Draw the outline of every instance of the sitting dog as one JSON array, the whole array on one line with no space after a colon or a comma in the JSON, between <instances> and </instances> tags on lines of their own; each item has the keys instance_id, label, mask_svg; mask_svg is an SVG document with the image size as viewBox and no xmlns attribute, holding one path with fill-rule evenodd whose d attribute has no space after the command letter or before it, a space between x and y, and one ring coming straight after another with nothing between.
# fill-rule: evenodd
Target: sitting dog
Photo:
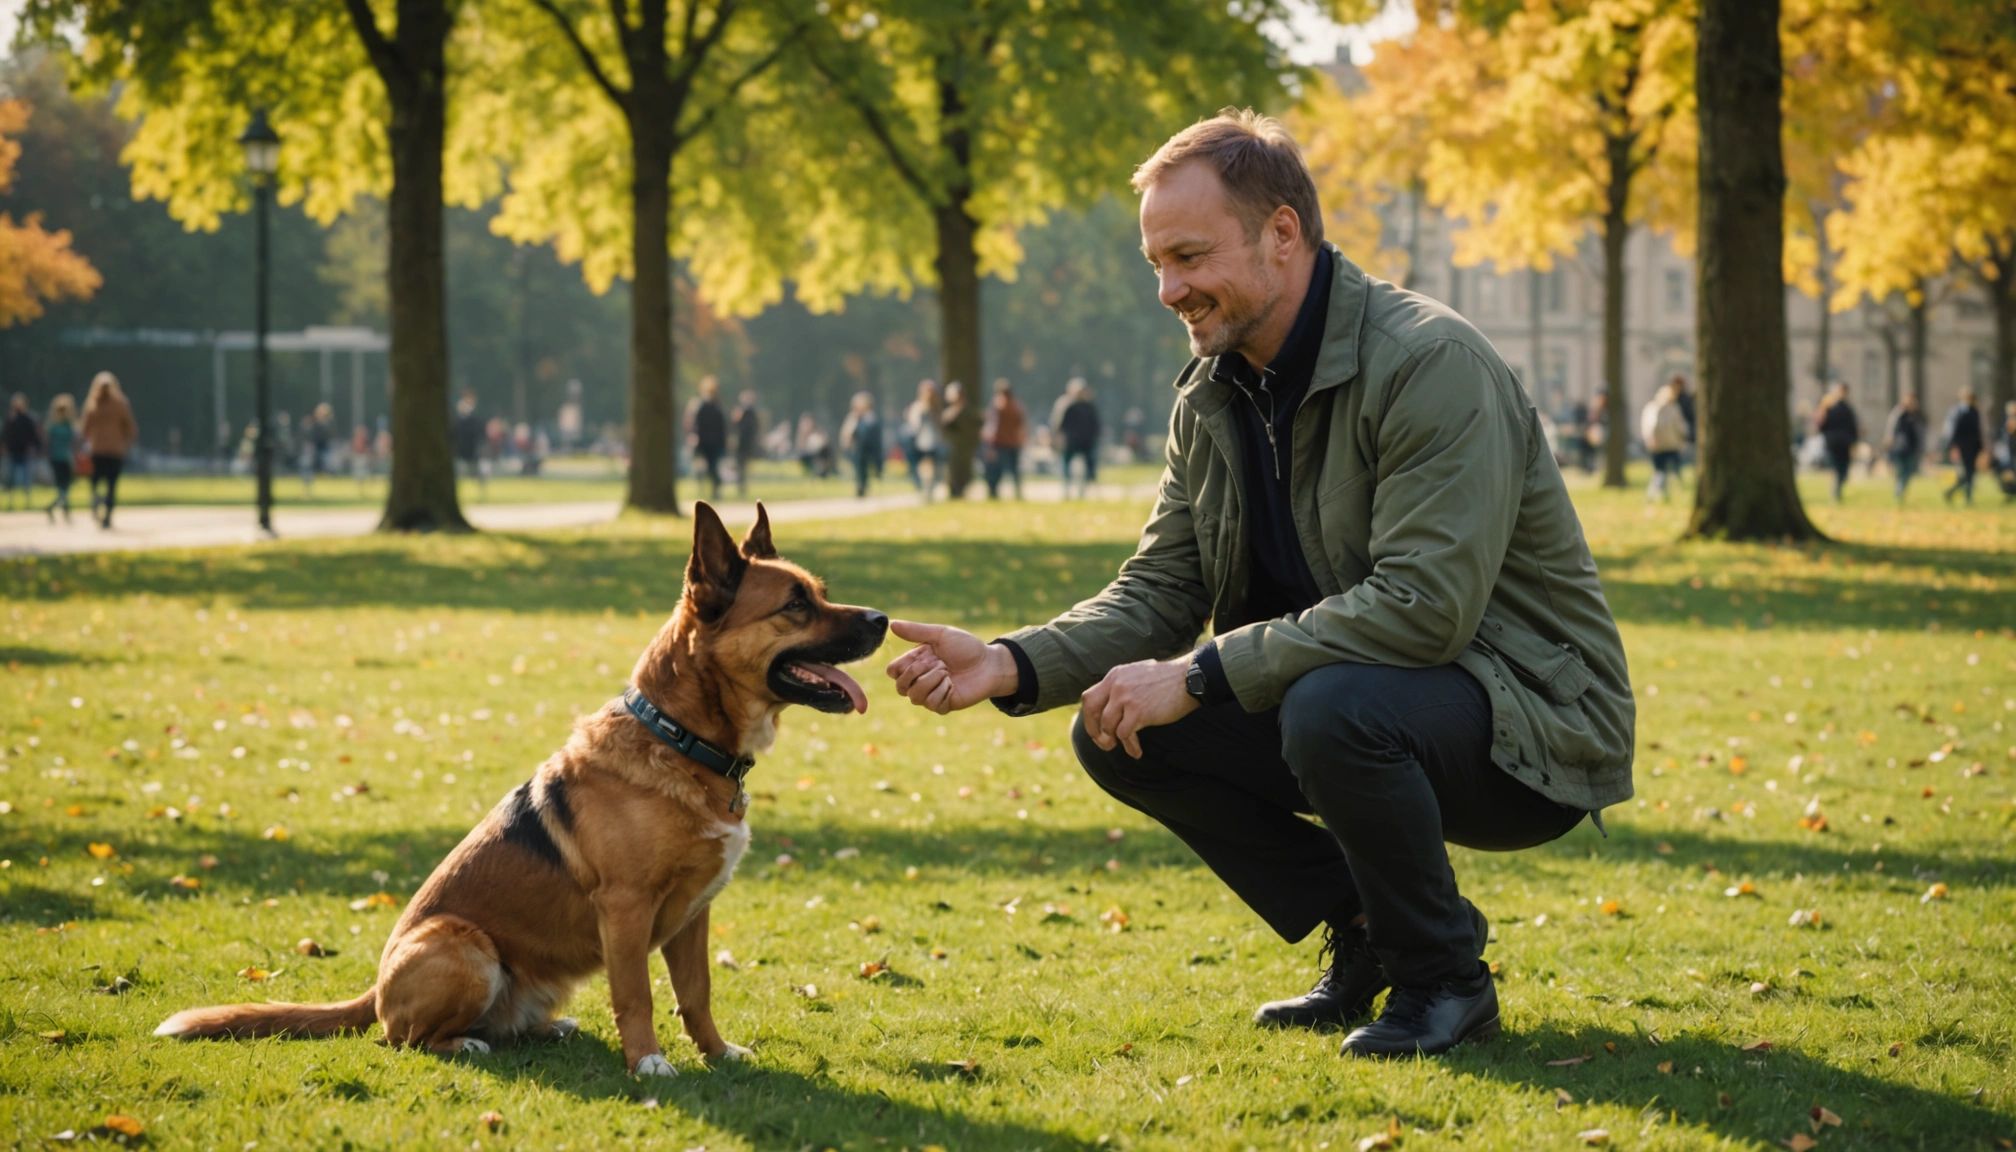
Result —
<instances>
[{"instance_id":1,"label":"sitting dog","mask_svg":"<svg viewBox=\"0 0 2016 1152\"><path fill-rule=\"evenodd\" d=\"M704 1057L739 1059L749 1051L722 1040L710 1010L709 909L749 844L743 776L775 739L777 715L792 703L834 713L867 710L863 688L835 666L876 652L889 623L883 612L829 603L821 580L777 556L763 508L739 549L710 505L699 503L681 603L638 661L626 697L578 721L567 743L503 800L440 864L408 905L383 949L374 986L349 1002L306 1005L272 1003L196 1008L169 1017L155 1035L181 1037L314 1036L384 1024L386 1042L444 1053L489 1051L488 1042L524 1035L565 1036L575 1023L555 1016L583 980L605 969L627 1066L636 1075L674 1075L654 1033L649 955L663 952L685 1030Z\"/></svg>"}]
</instances>

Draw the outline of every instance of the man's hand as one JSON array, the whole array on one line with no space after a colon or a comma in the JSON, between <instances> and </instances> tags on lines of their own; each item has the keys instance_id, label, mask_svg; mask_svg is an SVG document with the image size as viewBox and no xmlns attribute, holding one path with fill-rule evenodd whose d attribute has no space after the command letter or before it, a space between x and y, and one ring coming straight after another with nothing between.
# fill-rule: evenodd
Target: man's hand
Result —
<instances>
[{"instance_id":1,"label":"man's hand","mask_svg":"<svg viewBox=\"0 0 2016 1152\"><path fill-rule=\"evenodd\" d=\"M1109 751L1120 745L1135 759L1143 758L1137 734L1144 728L1172 723L1199 707L1199 702L1184 689L1189 656L1170 661L1145 660L1113 667L1101 681L1083 693L1081 711L1086 731L1100 748Z\"/></svg>"},{"instance_id":2,"label":"man's hand","mask_svg":"<svg viewBox=\"0 0 2016 1152\"><path fill-rule=\"evenodd\" d=\"M898 691L912 702L942 715L999 696L1011 695L1018 690L1019 680L1013 656L1003 645L984 643L970 633L952 627L892 619L890 629L897 637L920 645L893 660L885 670L896 682Z\"/></svg>"}]
</instances>

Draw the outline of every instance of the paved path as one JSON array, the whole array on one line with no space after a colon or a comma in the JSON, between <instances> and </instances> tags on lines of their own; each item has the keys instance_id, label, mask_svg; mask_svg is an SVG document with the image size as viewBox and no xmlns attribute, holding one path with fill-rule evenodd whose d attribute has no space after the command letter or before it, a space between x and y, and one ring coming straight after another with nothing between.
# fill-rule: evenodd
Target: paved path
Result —
<instances>
[{"instance_id":1,"label":"paved path","mask_svg":"<svg viewBox=\"0 0 2016 1152\"><path fill-rule=\"evenodd\" d=\"M80 511L71 524L51 524L41 512L0 512L0 559L24 556L260 544L253 511L248 507L170 505L121 507L112 530L100 530ZM526 531L590 526L613 521L620 507L616 501L564 503L465 505L464 512L479 529L491 531ZM377 508L310 508L279 506L274 509L274 526L282 539L355 536L374 531L380 514ZM767 503L771 519L781 523L837 519L920 505L919 496L909 491L859 498L839 497ZM1105 499L1144 498L1152 494L1152 486L1096 485L1095 495ZM1055 502L1063 497L1056 481L1035 481L1025 485L1029 499ZM733 525L754 519L754 504L720 504L721 515Z\"/></svg>"}]
</instances>

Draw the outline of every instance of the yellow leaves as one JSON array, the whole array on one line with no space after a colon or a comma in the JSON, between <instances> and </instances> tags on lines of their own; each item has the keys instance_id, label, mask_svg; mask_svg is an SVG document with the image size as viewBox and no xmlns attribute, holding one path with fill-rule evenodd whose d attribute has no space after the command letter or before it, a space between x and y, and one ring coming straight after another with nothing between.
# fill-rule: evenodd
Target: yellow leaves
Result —
<instances>
[{"instance_id":1,"label":"yellow leaves","mask_svg":"<svg viewBox=\"0 0 2016 1152\"><path fill-rule=\"evenodd\" d=\"M290 833L284 825L276 825L267 827L262 833L262 839L278 841L287 841L290 837Z\"/></svg>"},{"instance_id":2,"label":"yellow leaves","mask_svg":"<svg viewBox=\"0 0 2016 1152\"><path fill-rule=\"evenodd\" d=\"M1360 1138L1354 1145L1356 1152L1371 1152L1396 1148L1400 1140L1402 1133L1397 1116L1391 1116L1385 1129Z\"/></svg>"},{"instance_id":3,"label":"yellow leaves","mask_svg":"<svg viewBox=\"0 0 2016 1152\"><path fill-rule=\"evenodd\" d=\"M1740 775L1747 771L1748 765L1747 759L1741 755L1731 756L1728 766L1730 773L1736 775Z\"/></svg>"},{"instance_id":4,"label":"yellow leaves","mask_svg":"<svg viewBox=\"0 0 2016 1152\"><path fill-rule=\"evenodd\" d=\"M1948 898L1949 894L1948 886L1943 882L1934 882L1920 898L1920 904L1926 904L1938 900L1944 900Z\"/></svg>"},{"instance_id":5,"label":"yellow leaves","mask_svg":"<svg viewBox=\"0 0 2016 1152\"><path fill-rule=\"evenodd\" d=\"M381 907L390 908L398 908L399 901L387 893L381 891L370 896L350 901L348 907L353 911L365 911Z\"/></svg>"},{"instance_id":6,"label":"yellow leaves","mask_svg":"<svg viewBox=\"0 0 2016 1152\"><path fill-rule=\"evenodd\" d=\"M1825 1127L1841 1127L1843 1122L1840 1116L1823 1106L1815 1105L1809 1111L1809 1122L1813 1132L1817 1134Z\"/></svg>"},{"instance_id":7,"label":"yellow leaves","mask_svg":"<svg viewBox=\"0 0 2016 1152\"><path fill-rule=\"evenodd\" d=\"M1818 929L1822 927L1822 916L1818 909L1797 909L1792 912L1788 921L1789 927L1807 927Z\"/></svg>"},{"instance_id":8,"label":"yellow leaves","mask_svg":"<svg viewBox=\"0 0 2016 1152\"><path fill-rule=\"evenodd\" d=\"M267 970L254 966L239 970L236 974L249 982L262 983L278 977L285 970Z\"/></svg>"},{"instance_id":9,"label":"yellow leaves","mask_svg":"<svg viewBox=\"0 0 2016 1152\"><path fill-rule=\"evenodd\" d=\"M107 1116L103 1123L103 1127L128 1139L135 1139L143 1134L144 1128L140 1121L130 1116L116 1113Z\"/></svg>"},{"instance_id":10,"label":"yellow leaves","mask_svg":"<svg viewBox=\"0 0 2016 1152\"><path fill-rule=\"evenodd\" d=\"M117 854L113 846L105 843L90 843L87 847L88 854L97 859L102 860L109 859Z\"/></svg>"},{"instance_id":11,"label":"yellow leaves","mask_svg":"<svg viewBox=\"0 0 2016 1152\"><path fill-rule=\"evenodd\" d=\"M1796 1133L1780 1143L1792 1152L1808 1152L1818 1146L1818 1142L1809 1135L1802 1133Z\"/></svg>"},{"instance_id":12,"label":"yellow leaves","mask_svg":"<svg viewBox=\"0 0 2016 1152\"><path fill-rule=\"evenodd\" d=\"M201 879L190 877L185 875L177 874L168 881L170 887L185 890L196 890L201 888Z\"/></svg>"},{"instance_id":13,"label":"yellow leaves","mask_svg":"<svg viewBox=\"0 0 2016 1152\"><path fill-rule=\"evenodd\" d=\"M1623 916L1623 910L1620 902L1614 899L1600 901L1599 912L1606 916Z\"/></svg>"},{"instance_id":14,"label":"yellow leaves","mask_svg":"<svg viewBox=\"0 0 2016 1152\"><path fill-rule=\"evenodd\" d=\"M499 1111L489 1110L479 1115L477 1123L488 1131L494 1133L501 1129L504 1123L504 1117Z\"/></svg>"},{"instance_id":15,"label":"yellow leaves","mask_svg":"<svg viewBox=\"0 0 2016 1152\"><path fill-rule=\"evenodd\" d=\"M1745 880L1735 885L1725 888L1724 893L1725 897L1734 898L1760 895L1752 882Z\"/></svg>"},{"instance_id":16,"label":"yellow leaves","mask_svg":"<svg viewBox=\"0 0 2016 1152\"><path fill-rule=\"evenodd\" d=\"M1130 923L1130 919L1127 913L1115 904L1100 913L1099 922L1107 928L1109 932L1118 933L1125 931Z\"/></svg>"}]
</instances>

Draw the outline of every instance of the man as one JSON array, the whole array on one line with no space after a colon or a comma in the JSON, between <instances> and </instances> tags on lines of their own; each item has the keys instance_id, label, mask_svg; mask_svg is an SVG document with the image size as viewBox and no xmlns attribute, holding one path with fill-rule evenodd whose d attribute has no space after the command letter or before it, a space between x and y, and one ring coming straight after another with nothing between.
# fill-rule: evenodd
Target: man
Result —
<instances>
[{"instance_id":1,"label":"man","mask_svg":"<svg viewBox=\"0 0 2016 1152\"><path fill-rule=\"evenodd\" d=\"M479 493L487 495L487 472L483 466L482 455L486 437L485 421L477 414L477 397L473 390L465 389L460 395L456 409L456 416L451 429L455 459L464 466L464 475L474 477L479 482Z\"/></svg>"},{"instance_id":2,"label":"man","mask_svg":"<svg viewBox=\"0 0 2016 1152\"><path fill-rule=\"evenodd\" d=\"M998 500L1000 484L1004 476L1012 481L1015 499L1023 499L1020 456L1027 437L1027 418L1024 408L1013 393L1010 381L1004 377L994 381L994 396L983 426L982 439L987 451L984 475L989 500Z\"/></svg>"},{"instance_id":3,"label":"man","mask_svg":"<svg viewBox=\"0 0 2016 1152\"><path fill-rule=\"evenodd\" d=\"M34 457L41 450L43 438L41 428L29 408L26 394L17 392L10 398L8 410L0 429L0 452L4 452L5 466L5 483L11 510L19 501L19 507L26 508L32 505L32 469Z\"/></svg>"},{"instance_id":4,"label":"man","mask_svg":"<svg viewBox=\"0 0 2016 1152\"><path fill-rule=\"evenodd\" d=\"M1950 505L1955 494L1964 492L1967 504L1971 506L1978 458L1984 445L1983 424L1979 410L1975 406L1975 394L1971 386L1960 389L1958 401L1947 413L1943 428L1942 449L1956 465L1956 481L1944 493L1944 500Z\"/></svg>"},{"instance_id":5,"label":"man","mask_svg":"<svg viewBox=\"0 0 2016 1152\"><path fill-rule=\"evenodd\" d=\"M1065 395L1059 402L1059 413L1055 421L1055 432L1060 442L1061 461L1060 472L1066 499L1070 497L1071 464L1074 458L1082 461L1080 497L1089 496L1089 485L1096 480L1098 443L1101 431L1100 417L1089 388L1083 378L1074 378L1069 382Z\"/></svg>"},{"instance_id":6,"label":"man","mask_svg":"<svg viewBox=\"0 0 2016 1152\"><path fill-rule=\"evenodd\" d=\"M739 498L747 498L749 473L753 461L762 455L763 422L754 390L745 390L740 395L738 405L731 416L737 492Z\"/></svg>"},{"instance_id":7,"label":"man","mask_svg":"<svg viewBox=\"0 0 2016 1152\"><path fill-rule=\"evenodd\" d=\"M948 452L948 498L962 500L972 480L983 434L984 418L982 408L983 401L977 396L969 398L964 383L954 380L946 386L942 424Z\"/></svg>"},{"instance_id":8,"label":"man","mask_svg":"<svg viewBox=\"0 0 2016 1152\"><path fill-rule=\"evenodd\" d=\"M1541 425L1514 376L1478 331L1434 301L1369 277L1323 241L1314 185L1294 143L1272 118L1230 111L1181 132L1136 171L1144 252L1159 274L1160 301L1184 319L1195 358L1179 377L1160 492L1137 551L1103 592L1052 621L989 644L951 627L895 621L898 635L921 644L889 665L900 692L940 713L990 700L1014 715L1081 701L1073 747L1089 774L1113 795L1167 825L1284 938L1296 942L1321 925L1334 959L1310 994L1260 1008L1262 1025L1353 1022L1390 986L1383 1014L1345 1039L1347 1056L1434 1054L1497 1029L1497 996L1480 957L1488 928L1457 888L1443 841L1502 851L1545 843L1631 793L1634 711L1621 644ZM1207 620L1216 638L1189 651Z\"/></svg>"},{"instance_id":9,"label":"man","mask_svg":"<svg viewBox=\"0 0 2016 1152\"><path fill-rule=\"evenodd\" d=\"M1846 382L1837 382L1830 386L1814 421L1815 430L1821 439L1833 477L1832 498L1836 504L1842 503L1844 486L1852 465L1854 447L1860 438L1859 419L1849 399L1849 390Z\"/></svg>"},{"instance_id":10,"label":"man","mask_svg":"<svg viewBox=\"0 0 2016 1152\"><path fill-rule=\"evenodd\" d=\"M1904 502L1908 486L1916 472L1925 450L1925 427L1916 394L1907 392L1889 415L1886 426L1884 449L1891 465L1894 479L1894 497L1900 508Z\"/></svg>"},{"instance_id":11,"label":"man","mask_svg":"<svg viewBox=\"0 0 2016 1152\"><path fill-rule=\"evenodd\" d=\"M685 422L689 445L710 483L710 499L720 500L721 478L720 463L728 448L728 420L719 403L719 381L711 374L698 381L696 397L690 403Z\"/></svg>"}]
</instances>

